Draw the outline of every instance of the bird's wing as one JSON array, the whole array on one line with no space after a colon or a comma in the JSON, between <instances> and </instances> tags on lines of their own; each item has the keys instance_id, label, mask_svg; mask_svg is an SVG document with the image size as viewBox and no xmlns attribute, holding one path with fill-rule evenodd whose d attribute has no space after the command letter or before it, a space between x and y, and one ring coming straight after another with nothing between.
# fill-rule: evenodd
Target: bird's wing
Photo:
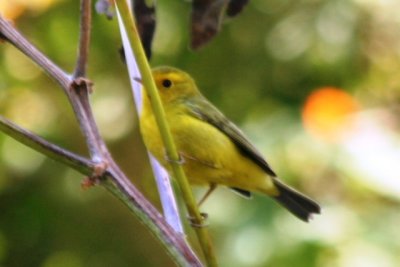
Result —
<instances>
[{"instance_id":1,"label":"bird's wing","mask_svg":"<svg viewBox=\"0 0 400 267\"><path fill-rule=\"evenodd\" d=\"M267 173L273 177L276 177L276 175L269 165L258 150L254 147L237 126L228 119L214 106L205 99L201 97L194 100L188 100L186 99L185 103L189 108L189 113L194 117L209 123L218 129L230 138L237 147L241 153L251 159Z\"/></svg>"}]
</instances>

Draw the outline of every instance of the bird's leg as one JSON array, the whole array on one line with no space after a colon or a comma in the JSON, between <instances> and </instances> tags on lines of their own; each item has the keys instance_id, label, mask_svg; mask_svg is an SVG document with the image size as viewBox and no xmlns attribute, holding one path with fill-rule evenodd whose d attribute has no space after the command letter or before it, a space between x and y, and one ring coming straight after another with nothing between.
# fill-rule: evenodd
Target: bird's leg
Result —
<instances>
[{"instance_id":1,"label":"bird's leg","mask_svg":"<svg viewBox=\"0 0 400 267\"><path fill-rule=\"evenodd\" d=\"M197 206L200 207L200 205L204 203L204 202L217 187L217 184L210 184L210 187L204 195L200 200ZM188 216L189 222L190 220L190 225L193 227L199 228L208 226L208 223L200 224L192 217ZM200 212L200 214L203 219L203 220L207 220L208 216L208 214L204 212Z\"/></svg>"},{"instance_id":2,"label":"bird's leg","mask_svg":"<svg viewBox=\"0 0 400 267\"><path fill-rule=\"evenodd\" d=\"M217 186L217 184L213 183L211 183L208 190L207 191L204 195L200 200L198 203L198 207L200 207L210 195L216 188Z\"/></svg>"},{"instance_id":3,"label":"bird's leg","mask_svg":"<svg viewBox=\"0 0 400 267\"><path fill-rule=\"evenodd\" d=\"M205 201L214 190L216 189L217 185L218 184L212 183L211 183L209 188L205 194L198 203L198 207L200 207L201 204L205 202ZM208 223L202 224L197 223L193 217L188 216L188 218L192 227L194 227L199 228L208 226ZM209 214L202 212L199 214L202 216L203 220L207 220Z\"/></svg>"}]
</instances>

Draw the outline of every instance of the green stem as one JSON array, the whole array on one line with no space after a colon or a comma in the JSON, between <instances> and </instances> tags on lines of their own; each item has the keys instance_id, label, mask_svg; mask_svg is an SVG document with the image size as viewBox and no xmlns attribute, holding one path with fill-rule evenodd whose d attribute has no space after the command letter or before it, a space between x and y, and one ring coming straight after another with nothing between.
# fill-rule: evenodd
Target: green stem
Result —
<instances>
[{"instance_id":1,"label":"green stem","mask_svg":"<svg viewBox=\"0 0 400 267\"><path fill-rule=\"evenodd\" d=\"M116 3L127 32L128 39L133 50L139 70L142 76L142 81L143 85L146 89L150 99L154 115L164 144L166 149L167 156L170 160L170 163L175 177L178 183L190 217L193 218L194 223L201 226L204 224L204 220L199 211L194 197L188 181L181 165L179 162L180 158L173 140L169 127L165 118L165 113L155 84L152 75L150 67L143 48L141 44L139 35L131 12L125 0L117 0ZM196 227L195 229L206 260L209 266L218 266L215 253L212 245L210 236L206 227Z\"/></svg>"}]
</instances>

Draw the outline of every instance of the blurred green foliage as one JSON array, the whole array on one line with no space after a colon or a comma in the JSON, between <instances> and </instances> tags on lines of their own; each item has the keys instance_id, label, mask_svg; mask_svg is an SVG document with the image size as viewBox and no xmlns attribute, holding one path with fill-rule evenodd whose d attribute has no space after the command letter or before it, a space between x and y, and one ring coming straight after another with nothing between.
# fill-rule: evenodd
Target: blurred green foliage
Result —
<instances>
[{"instance_id":1,"label":"blurred green foliage","mask_svg":"<svg viewBox=\"0 0 400 267\"><path fill-rule=\"evenodd\" d=\"M294 1L252 0L239 17L224 22L221 33L201 51L188 51L188 18L190 3L183 1L159 1L157 8L157 26L151 65L173 65L191 73L206 96L234 121L238 123L266 156L275 170L282 178L319 201L324 212L308 225L300 222L267 198L257 195L249 202L224 189L218 189L202 208L210 217L210 228L222 266L245 266L364 267L368 266L393 267L399 263L400 235L398 230L400 185L398 180L400 153L399 125L400 73L400 3L396 1L351 0L310 0ZM124 206L99 187L84 191L80 188L81 175L36 153L0 133L0 267L38 266L46 267L117 266L173 266L173 262L162 250L157 242ZM98 125L114 156L138 188L159 208L158 197L140 137L125 67L117 54L121 43L116 19L110 21L94 13L88 77L96 84L91 98ZM65 148L86 155L85 145L73 114L61 90L19 52L7 43L0 43L0 112L4 116ZM77 1L46 1L46 7L22 2L19 16L15 22L20 31L51 59L69 72L74 68L77 47L79 7ZM303 109L311 92L327 86L332 86L346 92L358 103L359 109L351 114L352 126L336 139L327 139L305 128ZM196 248L196 240L188 228L190 239Z\"/></svg>"}]
</instances>

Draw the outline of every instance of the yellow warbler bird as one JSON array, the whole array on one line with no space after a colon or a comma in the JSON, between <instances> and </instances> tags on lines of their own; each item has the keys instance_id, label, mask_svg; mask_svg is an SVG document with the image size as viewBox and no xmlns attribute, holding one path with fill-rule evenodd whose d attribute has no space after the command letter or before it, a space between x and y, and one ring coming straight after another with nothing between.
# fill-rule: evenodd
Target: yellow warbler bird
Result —
<instances>
[{"instance_id":1,"label":"yellow warbler bird","mask_svg":"<svg viewBox=\"0 0 400 267\"><path fill-rule=\"evenodd\" d=\"M313 213L320 213L320 207L316 202L291 188L278 179L275 173L257 149L252 145L239 128L230 121L201 94L190 75L180 70L170 67L158 67L153 70L153 76L163 104L167 120L185 171L190 183L194 185L205 185L211 187L199 203L204 201L211 192L219 185L227 186L245 197L250 197L252 192L261 192L271 197L303 221L308 221ZM165 168L170 169L164 146L159 133L148 96L144 89L143 94L143 108L140 118L140 126L146 147L158 160Z\"/></svg>"}]
</instances>

